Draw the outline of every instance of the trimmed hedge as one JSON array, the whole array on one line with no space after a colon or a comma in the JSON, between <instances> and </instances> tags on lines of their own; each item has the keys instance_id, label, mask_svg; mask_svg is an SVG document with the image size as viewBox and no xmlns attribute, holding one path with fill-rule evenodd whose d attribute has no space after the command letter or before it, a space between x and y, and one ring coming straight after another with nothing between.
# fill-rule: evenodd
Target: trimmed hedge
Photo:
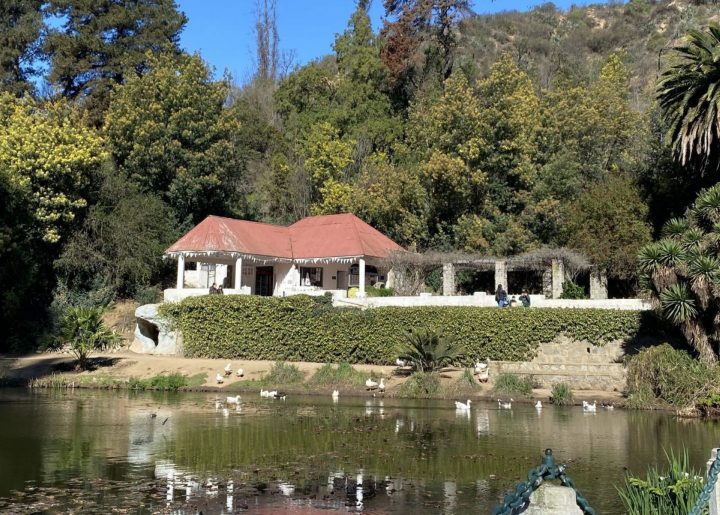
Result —
<instances>
[{"instance_id":1,"label":"trimmed hedge","mask_svg":"<svg viewBox=\"0 0 720 515\"><path fill-rule=\"evenodd\" d=\"M171 320L175 328L183 332L185 355L195 357L387 364L394 364L397 346L404 340L406 330L419 327L435 327L456 338L466 346L468 363L479 358L495 360L528 360L535 356L539 344L552 341L561 334L597 345L616 340L629 340L641 333L651 315L645 312L592 309L508 309L465 307L388 307L360 310L349 308L333 308L329 298L299 295L285 298L250 296L208 296L188 298L177 304L162 304L160 313Z\"/></svg>"}]
</instances>

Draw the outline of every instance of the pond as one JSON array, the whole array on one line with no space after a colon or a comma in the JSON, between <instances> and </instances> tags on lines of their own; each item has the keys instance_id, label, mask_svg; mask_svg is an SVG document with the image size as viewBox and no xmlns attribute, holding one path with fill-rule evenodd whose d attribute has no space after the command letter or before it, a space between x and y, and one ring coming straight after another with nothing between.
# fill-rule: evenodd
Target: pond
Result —
<instances>
[{"instance_id":1,"label":"pond","mask_svg":"<svg viewBox=\"0 0 720 515\"><path fill-rule=\"evenodd\" d=\"M470 413L456 412L452 401L383 399L341 396L337 404L330 397L290 396L284 401L262 398L257 394L244 394L240 410L215 403L215 393L137 393L122 391L34 391L0 388L0 512L91 513L128 512L137 513L290 513L307 515L334 511L374 514L488 514L506 490L540 462L543 449L549 446L598 513L622 513L616 490L627 468L642 473L649 464L664 464L664 451L680 452L686 446L693 466L702 470L711 450L720 440L720 426L717 422L679 419L666 413L613 410L584 413L580 407L544 407L540 412L530 405L514 403L511 410L500 410L495 403L473 403Z\"/></svg>"}]
</instances>

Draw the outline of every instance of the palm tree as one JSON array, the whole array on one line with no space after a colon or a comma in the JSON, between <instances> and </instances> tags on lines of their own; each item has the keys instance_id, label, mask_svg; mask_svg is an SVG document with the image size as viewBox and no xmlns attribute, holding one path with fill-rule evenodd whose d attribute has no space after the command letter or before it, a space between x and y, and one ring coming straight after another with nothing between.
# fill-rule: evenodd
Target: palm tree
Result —
<instances>
[{"instance_id":1,"label":"palm tree","mask_svg":"<svg viewBox=\"0 0 720 515\"><path fill-rule=\"evenodd\" d=\"M416 329L408 332L406 336L406 341L400 350L399 358L411 365L414 370L424 372L432 372L454 364L464 356L464 348L449 337L444 336L432 329Z\"/></svg>"},{"instance_id":2,"label":"palm tree","mask_svg":"<svg viewBox=\"0 0 720 515\"><path fill-rule=\"evenodd\" d=\"M720 270L720 184L700 193L700 194L683 219L670 219L663 231L664 239L643 247L639 256L639 264L644 280L656 305L664 318L680 328L688 342L693 346L704 361L715 362L718 358L716 349L720 343Z\"/></svg>"},{"instance_id":3,"label":"palm tree","mask_svg":"<svg viewBox=\"0 0 720 515\"><path fill-rule=\"evenodd\" d=\"M683 165L698 160L703 170L720 167L720 86L720 25L712 22L706 31L692 30L688 32L684 45L675 49L681 59L662 74L657 86L657 97L665 120L669 127L668 135L672 142L673 149Z\"/></svg>"},{"instance_id":4,"label":"palm tree","mask_svg":"<svg viewBox=\"0 0 720 515\"><path fill-rule=\"evenodd\" d=\"M113 346L119 342L119 336L113 331L106 327L102 318L103 308L70 307L66 312L61 323L59 336L61 343L70 345L72 352L76 358L78 370L86 368L89 355L93 350L103 350Z\"/></svg>"}]
</instances>

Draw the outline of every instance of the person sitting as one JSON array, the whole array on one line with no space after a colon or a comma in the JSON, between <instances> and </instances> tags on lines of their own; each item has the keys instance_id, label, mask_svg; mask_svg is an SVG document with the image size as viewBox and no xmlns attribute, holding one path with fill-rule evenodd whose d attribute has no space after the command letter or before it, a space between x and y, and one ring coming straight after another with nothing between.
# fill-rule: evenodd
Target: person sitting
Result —
<instances>
[{"instance_id":1,"label":"person sitting","mask_svg":"<svg viewBox=\"0 0 720 515\"><path fill-rule=\"evenodd\" d=\"M510 300L509 303L509 307L516 307L517 303L517 300L515 296L513 295Z\"/></svg>"},{"instance_id":2,"label":"person sitting","mask_svg":"<svg viewBox=\"0 0 720 515\"><path fill-rule=\"evenodd\" d=\"M218 293L216 283L214 283L210 286L209 293L209 294L213 295Z\"/></svg>"},{"instance_id":3,"label":"person sitting","mask_svg":"<svg viewBox=\"0 0 720 515\"><path fill-rule=\"evenodd\" d=\"M521 295L520 295L519 299L523 307L527 308L530 307L531 301L529 294L527 290L523 290Z\"/></svg>"},{"instance_id":4,"label":"person sitting","mask_svg":"<svg viewBox=\"0 0 720 515\"><path fill-rule=\"evenodd\" d=\"M223 287L224 286L220 285L216 288L216 294L222 295L224 294Z\"/></svg>"},{"instance_id":5,"label":"person sitting","mask_svg":"<svg viewBox=\"0 0 720 515\"><path fill-rule=\"evenodd\" d=\"M507 292L503 288L501 284L497 286L495 294L495 300L497 303L498 307L508 307L507 296Z\"/></svg>"}]
</instances>

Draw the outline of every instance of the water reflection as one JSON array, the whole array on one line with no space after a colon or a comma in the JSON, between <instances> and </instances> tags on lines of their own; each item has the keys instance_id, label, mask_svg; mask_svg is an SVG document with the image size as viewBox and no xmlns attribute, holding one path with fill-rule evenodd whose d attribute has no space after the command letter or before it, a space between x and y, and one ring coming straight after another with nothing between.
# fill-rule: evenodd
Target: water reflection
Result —
<instances>
[{"instance_id":1,"label":"water reflection","mask_svg":"<svg viewBox=\"0 0 720 515\"><path fill-rule=\"evenodd\" d=\"M108 506L134 506L130 503L169 508L181 514L192 503L209 502L207 512L231 512L252 503L269 514L278 503L359 511L398 513L487 513L508 488L539 463L541 450L549 445L594 507L607 514L620 511L614 486L622 480L624 466L641 472L647 465L664 461L664 450L681 451L683 443L689 447L691 461L700 469L720 435L718 423L680 420L666 414L601 410L596 413L583 413L581 408L545 406L541 411L515 402L510 410L499 410L496 403L480 403L460 412L446 401L408 401L343 397L338 404L330 398L296 397L281 403L265 398L244 402L241 409L231 408L205 394L136 394L124 392L31 392L5 389L0 392L0 498L0 511L13 511L12 506L51 503L71 511L80 500L86 508L95 502L99 514ZM24 491L25 497L12 496L12 490Z\"/></svg>"}]
</instances>

